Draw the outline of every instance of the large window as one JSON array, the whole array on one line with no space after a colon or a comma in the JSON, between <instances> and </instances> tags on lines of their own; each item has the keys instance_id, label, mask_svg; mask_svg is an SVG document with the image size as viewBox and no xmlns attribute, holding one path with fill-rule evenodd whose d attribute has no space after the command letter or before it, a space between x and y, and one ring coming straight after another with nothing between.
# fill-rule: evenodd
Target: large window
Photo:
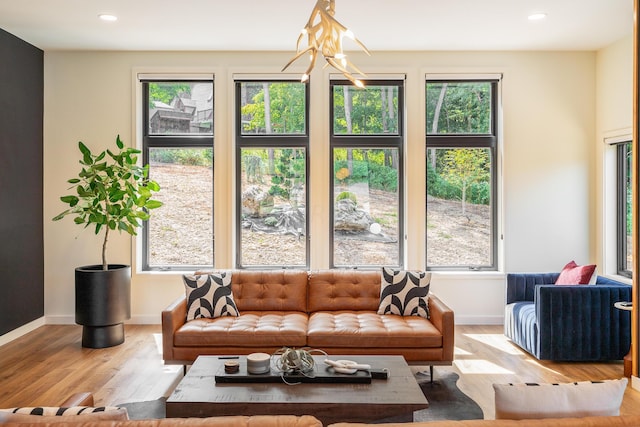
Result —
<instances>
[{"instance_id":1,"label":"large window","mask_svg":"<svg viewBox=\"0 0 640 427\"><path fill-rule=\"evenodd\" d=\"M165 81L143 80L143 150L144 162L150 164L150 176L160 184L161 189L156 198L164 203L163 207L154 212L143 230L143 269L191 269L199 267L210 267L214 265L213 237L213 80L204 81Z\"/></svg>"},{"instance_id":2,"label":"large window","mask_svg":"<svg viewBox=\"0 0 640 427\"><path fill-rule=\"evenodd\" d=\"M364 89L356 88L346 81L332 81L330 106L332 165L331 202L331 221L333 228L331 243L331 267L401 266L403 262L402 182L403 172L402 150L403 144L403 81L369 81Z\"/></svg>"},{"instance_id":3,"label":"large window","mask_svg":"<svg viewBox=\"0 0 640 427\"><path fill-rule=\"evenodd\" d=\"M624 276L631 278L633 269L632 256L632 189L631 185L632 181L632 147L631 142L625 142L617 145L617 273Z\"/></svg>"},{"instance_id":4,"label":"large window","mask_svg":"<svg viewBox=\"0 0 640 427\"><path fill-rule=\"evenodd\" d=\"M267 267L281 268L292 267L306 268L309 264L307 199L308 153L308 85L297 81L236 81L236 158L237 206L236 263L238 268Z\"/></svg>"},{"instance_id":5,"label":"large window","mask_svg":"<svg viewBox=\"0 0 640 427\"><path fill-rule=\"evenodd\" d=\"M497 86L498 80L426 80L426 112L427 226L427 269L496 270L497 235L496 230L496 206Z\"/></svg>"}]
</instances>

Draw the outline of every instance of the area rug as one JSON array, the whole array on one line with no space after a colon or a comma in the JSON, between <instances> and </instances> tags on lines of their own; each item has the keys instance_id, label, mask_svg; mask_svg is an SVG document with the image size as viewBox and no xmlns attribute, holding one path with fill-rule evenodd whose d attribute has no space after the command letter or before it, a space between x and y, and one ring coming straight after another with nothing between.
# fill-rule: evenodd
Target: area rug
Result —
<instances>
[{"instance_id":1,"label":"area rug","mask_svg":"<svg viewBox=\"0 0 640 427\"><path fill-rule=\"evenodd\" d=\"M457 382L459 377L456 372L436 372L433 383L428 376L418 373L416 377L422 391L429 402L429 408L414 412L414 421L452 420L483 419L483 411L474 401L457 388ZM150 401L127 403L116 405L127 408L129 418L134 420L147 419L157 419L165 417L165 404L166 398L162 398ZM393 419L388 419L387 421L393 421Z\"/></svg>"},{"instance_id":2,"label":"area rug","mask_svg":"<svg viewBox=\"0 0 640 427\"><path fill-rule=\"evenodd\" d=\"M460 390L457 386L457 382L459 378L457 373L450 371L440 372L436 371L433 382L430 381L429 375L421 375L419 372L416 377L422 391L429 403L429 408L414 412L414 421L451 420L460 420L481 419L485 418L483 412L479 405Z\"/></svg>"}]
</instances>

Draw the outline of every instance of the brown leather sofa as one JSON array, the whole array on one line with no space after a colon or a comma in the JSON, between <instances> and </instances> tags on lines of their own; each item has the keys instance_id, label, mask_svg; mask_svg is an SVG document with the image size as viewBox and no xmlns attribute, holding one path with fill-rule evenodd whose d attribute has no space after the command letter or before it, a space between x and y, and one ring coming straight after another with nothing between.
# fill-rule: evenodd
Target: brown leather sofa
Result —
<instances>
[{"instance_id":1,"label":"brown leather sofa","mask_svg":"<svg viewBox=\"0 0 640 427\"><path fill-rule=\"evenodd\" d=\"M65 421L64 427L209 427L322 427L321 423L313 417L309 416L298 417L280 415L282 416L253 416L249 417L239 416L229 416L206 418L188 418L180 419L174 418L155 420L105 421L79 422ZM508 420L494 420L438 421L392 424L365 424L343 423L332 424L324 427L465 427L635 427L640 426L640 415L628 415L626 416L616 416L552 419ZM0 425L7 425L25 427L44 427L49 426L58 427L62 424L37 422L29 423L0 423Z\"/></svg>"},{"instance_id":2,"label":"brown leather sofa","mask_svg":"<svg viewBox=\"0 0 640 427\"><path fill-rule=\"evenodd\" d=\"M381 275L379 271L330 270L312 271L293 270L263 271L237 270L232 273L232 291L240 316L186 321L186 300L183 295L162 312L163 357L166 364L192 364L199 355L244 355L256 352L273 353L283 347L299 348L306 347L323 350L329 354L362 355L402 355L410 364L449 365L453 362L454 336L454 312L433 294L429 295L430 320L416 316L377 315L380 297Z\"/></svg>"}]
</instances>

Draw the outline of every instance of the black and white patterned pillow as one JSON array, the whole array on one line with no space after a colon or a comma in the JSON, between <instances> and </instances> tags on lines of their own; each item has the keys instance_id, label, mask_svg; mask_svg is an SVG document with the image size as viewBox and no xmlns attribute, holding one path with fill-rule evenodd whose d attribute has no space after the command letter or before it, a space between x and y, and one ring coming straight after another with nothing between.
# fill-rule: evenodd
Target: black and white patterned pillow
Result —
<instances>
[{"instance_id":1,"label":"black and white patterned pillow","mask_svg":"<svg viewBox=\"0 0 640 427\"><path fill-rule=\"evenodd\" d=\"M185 285L187 304L187 321L193 320L199 318L214 318L224 316L233 316L237 317L239 313L234 300L231 285L231 271L198 275L183 275L183 280Z\"/></svg>"},{"instance_id":2,"label":"black and white patterned pillow","mask_svg":"<svg viewBox=\"0 0 640 427\"><path fill-rule=\"evenodd\" d=\"M123 407L98 407L77 406L73 407L21 407L5 409L0 409L0 425L5 423L9 424L16 423L16 425L24 423L30 425L43 423L52 424L73 422L74 423L81 423L103 421L125 421L129 419L127 409Z\"/></svg>"},{"instance_id":3,"label":"black and white patterned pillow","mask_svg":"<svg viewBox=\"0 0 640 427\"><path fill-rule=\"evenodd\" d=\"M382 271L382 276L380 298L380 304L378 310L378 314L392 314L406 316L420 316L428 319L430 315L428 307L428 296L430 285L431 273L420 271L413 271L397 270L383 266Z\"/></svg>"},{"instance_id":4,"label":"black and white patterned pillow","mask_svg":"<svg viewBox=\"0 0 640 427\"><path fill-rule=\"evenodd\" d=\"M46 416L63 416L84 414L97 412L117 411L121 409L117 407L95 407L78 406L74 407L19 407L3 409L0 409L0 411L21 414Z\"/></svg>"}]
</instances>

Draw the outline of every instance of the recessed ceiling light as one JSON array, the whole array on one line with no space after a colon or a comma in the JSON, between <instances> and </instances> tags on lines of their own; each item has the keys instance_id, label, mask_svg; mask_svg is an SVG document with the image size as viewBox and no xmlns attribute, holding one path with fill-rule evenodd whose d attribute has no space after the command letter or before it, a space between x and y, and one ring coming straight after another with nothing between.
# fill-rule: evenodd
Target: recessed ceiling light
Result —
<instances>
[{"instance_id":1,"label":"recessed ceiling light","mask_svg":"<svg viewBox=\"0 0 640 427\"><path fill-rule=\"evenodd\" d=\"M546 13L538 12L539 13L534 13L529 15L528 18L531 21L536 21L545 19L547 16L547 14Z\"/></svg>"},{"instance_id":2,"label":"recessed ceiling light","mask_svg":"<svg viewBox=\"0 0 640 427\"><path fill-rule=\"evenodd\" d=\"M110 22L117 21L117 16L110 14L100 14L99 17L101 20Z\"/></svg>"}]
</instances>

